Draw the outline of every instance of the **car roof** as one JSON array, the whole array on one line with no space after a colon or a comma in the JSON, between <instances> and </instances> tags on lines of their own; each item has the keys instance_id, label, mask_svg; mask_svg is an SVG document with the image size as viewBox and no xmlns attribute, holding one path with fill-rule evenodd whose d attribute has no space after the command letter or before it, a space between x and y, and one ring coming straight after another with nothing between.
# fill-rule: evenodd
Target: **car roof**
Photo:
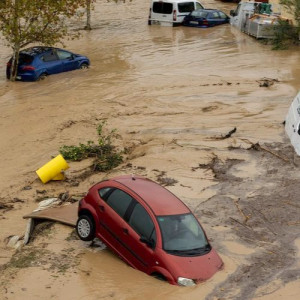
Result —
<instances>
[{"instance_id":1,"label":"car roof","mask_svg":"<svg viewBox=\"0 0 300 300\"><path fill-rule=\"evenodd\" d=\"M34 56L48 51L52 49L57 49L53 47L40 46L36 46L34 47L27 48L25 49L20 51L20 53L29 55Z\"/></svg>"},{"instance_id":2,"label":"car roof","mask_svg":"<svg viewBox=\"0 0 300 300\"><path fill-rule=\"evenodd\" d=\"M196 11L201 11L210 12L214 12L214 11L218 12L221 10L215 9L208 9L200 8L195 10Z\"/></svg>"},{"instance_id":3,"label":"car roof","mask_svg":"<svg viewBox=\"0 0 300 300\"><path fill-rule=\"evenodd\" d=\"M155 215L171 215L191 213L190 212L189 208L178 198L168 190L160 185L149 179L139 176L126 175L121 177L112 178L111 180L119 183L125 186L131 190L143 199L143 200L151 209Z\"/></svg>"}]
</instances>

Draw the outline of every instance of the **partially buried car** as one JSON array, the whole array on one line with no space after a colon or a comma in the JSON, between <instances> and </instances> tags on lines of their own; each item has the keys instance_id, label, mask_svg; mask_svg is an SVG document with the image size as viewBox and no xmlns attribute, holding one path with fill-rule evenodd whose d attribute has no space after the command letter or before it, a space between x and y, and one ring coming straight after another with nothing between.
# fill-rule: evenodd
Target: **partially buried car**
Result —
<instances>
[{"instance_id":1,"label":"partially buried car","mask_svg":"<svg viewBox=\"0 0 300 300\"><path fill-rule=\"evenodd\" d=\"M90 188L86 196L79 202L78 217L76 228L78 236L85 241L89 241L97 237L132 267L161 279L165 280L174 285L190 286L210 278L223 266L222 260L210 244L204 231L197 219L186 205L167 189L152 181L143 177L125 175L100 182Z\"/></svg>"},{"instance_id":2,"label":"partially buried car","mask_svg":"<svg viewBox=\"0 0 300 300\"><path fill-rule=\"evenodd\" d=\"M183 21L183 26L198 27L203 28L216 26L218 25L225 24L230 22L230 18L223 12L219 10L215 9L198 9L193 11L187 16L185 18Z\"/></svg>"},{"instance_id":3,"label":"partially buried car","mask_svg":"<svg viewBox=\"0 0 300 300\"><path fill-rule=\"evenodd\" d=\"M81 69L88 68L90 64L90 60L85 56L61 49L52 47L37 46L21 50L19 56L19 60L16 79L24 81L34 81L42 79L49 75L73 70L77 69ZM7 64L6 73L7 78L10 78L11 73L12 57Z\"/></svg>"}]
</instances>

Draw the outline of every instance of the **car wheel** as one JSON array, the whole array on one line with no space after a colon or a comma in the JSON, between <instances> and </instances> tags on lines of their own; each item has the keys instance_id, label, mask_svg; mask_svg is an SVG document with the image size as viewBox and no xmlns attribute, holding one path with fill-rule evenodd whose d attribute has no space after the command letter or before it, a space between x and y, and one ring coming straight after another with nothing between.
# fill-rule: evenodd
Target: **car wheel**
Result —
<instances>
[{"instance_id":1,"label":"car wheel","mask_svg":"<svg viewBox=\"0 0 300 300\"><path fill-rule=\"evenodd\" d=\"M88 69L88 67L89 67L87 63L84 63L80 65L79 69Z\"/></svg>"},{"instance_id":2,"label":"car wheel","mask_svg":"<svg viewBox=\"0 0 300 300\"><path fill-rule=\"evenodd\" d=\"M46 73L42 73L38 78L37 80L40 81L46 79L47 75L48 76Z\"/></svg>"},{"instance_id":3,"label":"car wheel","mask_svg":"<svg viewBox=\"0 0 300 300\"><path fill-rule=\"evenodd\" d=\"M95 228L94 223L92 217L91 217L87 215L82 215L80 216L79 217L76 226L76 230L78 235L81 240L86 241L90 241L94 239L95 235Z\"/></svg>"}]
</instances>

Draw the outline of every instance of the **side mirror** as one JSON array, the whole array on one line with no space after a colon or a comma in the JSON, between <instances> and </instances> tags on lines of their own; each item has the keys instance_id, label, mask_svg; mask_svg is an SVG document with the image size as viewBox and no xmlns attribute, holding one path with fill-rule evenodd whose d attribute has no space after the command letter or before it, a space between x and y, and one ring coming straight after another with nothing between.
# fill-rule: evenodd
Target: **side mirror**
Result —
<instances>
[{"instance_id":1,"label":"side mirror","mask_svg":"<svg viewBox=\"0 0 300 300\"><path fill-rule=\"evenodd\" d=\"M230 15L234 17L235 15L236 17L235 11L236 10L230 10Z\"/></svg>"},{"instance_id":2,"label":"side mirror","mask_svg":"<svg viewBox=\"0 0 300 300\"><path fill-rule=\"evenodd\" d=\"M150 240L143 236L140 237L140 242L141 242L147 245L148 247L153 248L154 248L154 243L152 239Z\"/></svg>"}]
</instances>

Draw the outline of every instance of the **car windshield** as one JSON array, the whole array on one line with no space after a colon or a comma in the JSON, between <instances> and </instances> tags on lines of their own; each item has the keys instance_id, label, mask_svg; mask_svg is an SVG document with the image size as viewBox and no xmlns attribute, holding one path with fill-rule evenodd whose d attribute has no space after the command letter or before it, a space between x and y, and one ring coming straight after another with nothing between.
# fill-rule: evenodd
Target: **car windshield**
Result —
<instances>
[{"instance_id":1,"label":"car windshield","mask_svg":"<svg viewBox=\"0 0 300 300\"><path fill-rule=\"evenodd\" d=\"M200 225L193 215L194 214L184 214L180 215L160 216L157 217L160 227L162 234L163 244L163 248L166 252L177 255L187 256L200 255L209 252L211 248Z\"/></svg>"}]
</instances>

